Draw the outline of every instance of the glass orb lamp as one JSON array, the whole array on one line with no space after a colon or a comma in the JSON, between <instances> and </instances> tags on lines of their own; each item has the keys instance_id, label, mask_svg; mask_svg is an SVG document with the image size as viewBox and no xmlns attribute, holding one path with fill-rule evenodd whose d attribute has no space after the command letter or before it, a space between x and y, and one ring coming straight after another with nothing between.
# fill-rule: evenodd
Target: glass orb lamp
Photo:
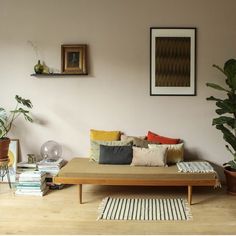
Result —
<instances>
[{"instance_id":1,"label":"glass orb lamp","mask_svg":"<svg viewBox=\"0 0 236 236\"><path fill-rule=\"evenodd\" d=\"M55 141L51 140L45 142L41 147L40 151L41 155L46 161L51 162L57 161L62 155L62 146Z\"/></svg>"}]
</instances>

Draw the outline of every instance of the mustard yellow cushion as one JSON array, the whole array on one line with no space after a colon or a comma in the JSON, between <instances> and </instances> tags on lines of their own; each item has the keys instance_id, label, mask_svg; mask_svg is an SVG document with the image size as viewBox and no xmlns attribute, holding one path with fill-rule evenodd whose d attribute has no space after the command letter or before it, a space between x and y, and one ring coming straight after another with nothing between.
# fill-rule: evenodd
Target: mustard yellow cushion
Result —
<instances>
[{"instance_id":1,"label":"mustard yellow cushion","mask_svg":"<svg viewBox=\"0 0 236 236\"><path fill-rule=\"evenodd\" d=\"M148 144L148 147L152 149L153 148L157 148L161 146L163 147L167 147L168 148L167 153L167 164L176 164L176 163L184 160L184 144L182 143L178 144L160 144L162 145L154 144Z\"/></svg>"},{"instance_id":2,"label":"mustard yellow cushion","mask_svg":"<svg viewBox=\"0 0 236 236\"><path fill-rule=\"evenodd\" d=\"M120 140L120 131L109 131L97 130L91 129L90 132L90 140L103 141L115 141Z\"/></svg>"}]
</instances>

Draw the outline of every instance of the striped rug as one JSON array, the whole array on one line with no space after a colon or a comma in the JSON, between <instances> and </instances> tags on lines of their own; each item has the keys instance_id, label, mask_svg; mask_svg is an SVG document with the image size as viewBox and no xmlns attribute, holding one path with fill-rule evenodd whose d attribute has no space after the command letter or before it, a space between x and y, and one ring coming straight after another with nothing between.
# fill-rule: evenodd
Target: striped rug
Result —
<instances>
[{"instance_id":1,"label":"striped rug","mask_svg":"<svg viewBox=\"0 0 236 236\"><path fill-rule=\"evenodd\" d=\"M189 209L187 201L182 199L144 199L146 198L141 199L131 198L133 199L127 198L118 198L106 197L102 202L100 206L99 211L100 215L99 215L98 219L105 220L151 220L155 221L160 220L189 220L191 217L190 209Z\"/></svg>"}]
</instances>

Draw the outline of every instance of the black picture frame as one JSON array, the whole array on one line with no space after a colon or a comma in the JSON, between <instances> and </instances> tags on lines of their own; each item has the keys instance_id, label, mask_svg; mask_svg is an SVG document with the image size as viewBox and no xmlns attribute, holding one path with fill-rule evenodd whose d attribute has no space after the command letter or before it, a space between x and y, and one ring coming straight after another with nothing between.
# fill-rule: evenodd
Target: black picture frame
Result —
<instances>
[{"instance_id":1,"label":"black picture frame","mask_svg":"<svg viewBox=\"0 0 236 236\"><path fill-rule=\"evenodd\" d=\"M196 32L198 30L194 27L184 27L180 28L174 27L150 27L150 96L196 96Z\"/></svg>"}]
</instances>

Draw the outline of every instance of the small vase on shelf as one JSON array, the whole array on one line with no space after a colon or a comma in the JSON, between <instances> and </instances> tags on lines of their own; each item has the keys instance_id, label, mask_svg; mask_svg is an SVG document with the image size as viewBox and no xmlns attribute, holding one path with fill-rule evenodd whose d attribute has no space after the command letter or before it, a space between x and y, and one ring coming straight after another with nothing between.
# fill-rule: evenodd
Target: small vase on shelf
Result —
<instances>
[{"instance_id":1,"label":"small vase on shelf","mask_svg":"<svg viewBox=\"0 0 236 236\"><path fill-rule=\"evenodd\" d=\"M49 68L45 63L44 61L43 63L43 72L41 73L45 74L49 74Z\"/></svg>"},{"instance_id":2,"label":"small vase on shelf","mask_svg":"<svg viewBox=\"0 0 236 236\"><path fill-rule=\"evenodd\" d=\"M36 74L42 74L44 69L43 65L39 62L41 61L39 59L38 62L34 67L34 70Z\"/></svg>"}]
</instances>

